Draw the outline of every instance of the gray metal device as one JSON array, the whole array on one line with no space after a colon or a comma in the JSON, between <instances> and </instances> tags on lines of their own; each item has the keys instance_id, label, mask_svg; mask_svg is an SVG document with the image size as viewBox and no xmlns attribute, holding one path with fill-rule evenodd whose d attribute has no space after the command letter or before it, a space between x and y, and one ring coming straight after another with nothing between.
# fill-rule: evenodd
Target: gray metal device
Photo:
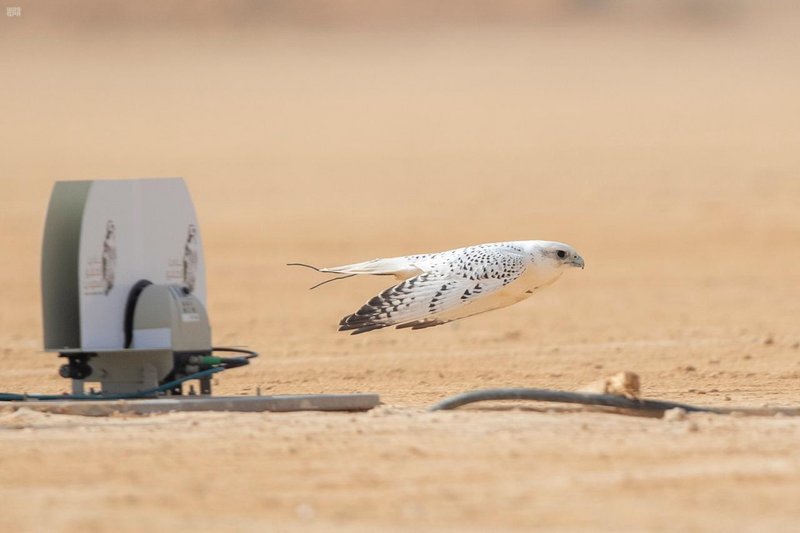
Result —
<instances>
[{"instance_id":1,"label":"gray metal device","mask_svg":"<svg viewBox=\"0 0 800 533\"><path fill-rule=\"evenodd\" d=\"M211 373L243 365L256 353L237 348L213 348L206 306L205 268L201 235L187 187L181 178L121 180L65 181L55 183L48 208L43 241L41 275L45 351L57 353L68 361L60 369L61 376L72 380L73 396L19 395L20 399L39 409L86 414L107 414L114 411L143 413L178 410L274 411L318 410L361 411L370 409L381 403L377 394L332 394L250 397L234 396L211 398ZM183 394L183 382L198 379L201 398L173 398ZM215 358L213 351L244 352L246 357ZM100 383L100 394L84 394L85 383ZM148 397L144 402L117 402L131 398Z\"/></svg>"},{"instance_id":2,"label":"gray metal device","mask_svg":"<svg viewBox=\"0 0 800 533\"><path fill-rule=\"evenodd\" d=\"M42 289L45 350L57 352L69 360L60 370L62 376L73 380L73 392L81 393L85 382L99 382L103 394L119 394L151 389L197 371L212 351L210 324L205 308L205 274L199 229L190 197L182 178L162 179L73 181L56 183L50 199L42 249ZM201 393L211 394L211 383L209 378L201 380ZM172 393L181 393L179 385Z\"/></svg>"}]
</instances>

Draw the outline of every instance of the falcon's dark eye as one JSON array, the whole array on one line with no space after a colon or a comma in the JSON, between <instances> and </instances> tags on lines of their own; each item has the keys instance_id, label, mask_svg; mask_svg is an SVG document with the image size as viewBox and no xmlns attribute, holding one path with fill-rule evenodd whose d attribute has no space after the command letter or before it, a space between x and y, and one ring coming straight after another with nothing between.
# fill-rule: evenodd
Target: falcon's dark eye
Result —
<instances>
[{"instance_id":1,"label":"falcon's dark eye","mask_svg":"<svg viewBox=\"0 0 800 533\"><path fill-rule=\"evenodd\" d=\"M564 258L566 256L566 252L563 250L558 250L557 252L557 256L560 258Z\"/></svg>"}]
</instances>

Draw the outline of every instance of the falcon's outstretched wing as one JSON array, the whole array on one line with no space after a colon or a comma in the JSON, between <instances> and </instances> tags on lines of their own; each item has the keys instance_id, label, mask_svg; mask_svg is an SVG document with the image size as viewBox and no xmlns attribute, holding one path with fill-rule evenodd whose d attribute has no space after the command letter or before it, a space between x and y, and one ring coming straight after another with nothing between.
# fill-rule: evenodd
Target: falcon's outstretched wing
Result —
<instances>
[{"instance_id":1,"label":"falcon's outstretched wing","mask_svg":"<svg viewBox=\"0 0 800 533\"><path fill-rule=\"evenodd\" d=\"M345 317L340 321L339 330L358 334L394 325L400 328L420 329L441 324L467 316L509 305L519 300L504 296L502 289L525 271L523 266L514 275L503 279L492 277L486 277L479 279L472 279L468 277L427 273L420 274L384 291L370 300L354 313Z\"/></svg>"}]
</instances>

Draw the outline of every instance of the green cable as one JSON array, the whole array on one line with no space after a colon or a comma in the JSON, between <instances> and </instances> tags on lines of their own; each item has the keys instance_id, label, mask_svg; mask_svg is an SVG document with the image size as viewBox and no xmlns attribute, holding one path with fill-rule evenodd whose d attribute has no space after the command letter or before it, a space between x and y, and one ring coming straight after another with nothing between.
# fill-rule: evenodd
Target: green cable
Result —
<instances>
[{"instance_id":1,"label":"green cable","mask_svg":"<svg viewBox=\"0 0 800 533\"><path fill-rule=\"evenodd\" d=\"M165 392L186 381L199 379L227 369L224 367L214 367L169 382L154 388L139 391L132 393L108 395L104 395L100 393L92 394L75 395L65 394L60 395L56 394L47 395L43 394L28 394L0 393L0 401L18 401L35 400L42 401L65 400L108 400L139 399L149 397L157 394L161 392Z\"/></svg>"}]
</instances>

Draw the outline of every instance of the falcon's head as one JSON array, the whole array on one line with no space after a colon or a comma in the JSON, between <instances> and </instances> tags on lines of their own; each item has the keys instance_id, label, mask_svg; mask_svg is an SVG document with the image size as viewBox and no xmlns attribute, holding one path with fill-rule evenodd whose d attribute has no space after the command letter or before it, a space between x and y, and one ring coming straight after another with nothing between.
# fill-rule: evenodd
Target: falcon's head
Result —
<instances>
[{"instance_id":1,"label":"falcon's head","mask_svg":"<svg viewBox=\"0 0 800 533\"><path fill-rule=\"evenodd\" d=\"M550 241L534 241L534 261L557 269L577 267L584 268L584 259L579 255L575 249L568 245L563 243Z\"/></svg>"}]
</instances>

